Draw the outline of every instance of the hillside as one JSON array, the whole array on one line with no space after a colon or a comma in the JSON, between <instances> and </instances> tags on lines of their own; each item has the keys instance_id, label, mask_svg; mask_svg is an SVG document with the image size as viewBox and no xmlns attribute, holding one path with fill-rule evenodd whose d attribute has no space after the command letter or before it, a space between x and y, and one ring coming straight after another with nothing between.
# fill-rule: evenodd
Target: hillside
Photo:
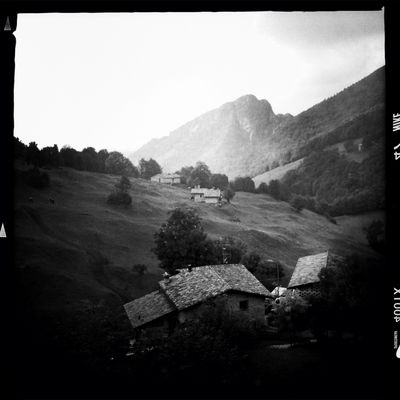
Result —
<instances>
[{"instance_id":1,"label":"hillside","mask_svg":"<svg viewBox=\"0 0 400 400\"><path fill-rule=\"evenodd\" d=\"M301 164L303 160L304 159L298 159L298 160L291 162L273 169L263 173L254 177L253 180L255 184L255 187L257 187L263 182L268 184L271 180L280 180L287 172L298 168Z\"/></svg>"},{"instance_id":2,"label":"hillside","mask_svg":"<svg viewBox=\"0 0 400 400\"><path fill-rule=\"evenodd\" d=\"M177 129L161 139L154 139L129 156L135 164L142 157L156 159L166 171L175 171L184 166L191 165L200 160L206 162L213 172L224 173L231 179L237 176L255 176L263 173L267 170L307 156L310 152L345 140L363 137L371 126L381 126L384 119L384 66L370 75L340 92L294 117L289 114L275 114L270 103L266 100L260 100L252 95L243 96L216 109L208 112ZM357 133L350 125L357 126Z\"/></svg>"},{"instance_id":3,"label":"hillside","mask_svg":"<svg viewBox=\"0 0 400 400\"><path fill-rule=\"evenodd\" d=\"M169 211L178 206L194 206L201 216L205 230L211 237L216 238L227 235L242 239L250 250L254 250L264 257L281 261L286 271L285 283L289 279L298 257L331 248L343 253L357 251L374 254L367 245L362 228L379 214L372 213L351 217L340 217L336 226L323 217L306 210L300 213L293 211L287 203L277 201L266 195L246 193L237 193L231 204L220 208L211 205L195 204L189 200L189 193L187 189L162 185L139 179L131 179L133 204L129 210L108 206L105 200L117 180L117 176L79 171L67 168L48 170L51 180L51 187L43 190L34 189L26 185L21 177L22 167L16 169L15 204L15 223L16 265L21 281L25 299L31 307L50 313L71 312L88 304L106 303L119 310L125 301L138 297L152 290L161 276L157 260L151 250L153 246L153 235L167 218ZM132 265L142 262L148 266L148 273L141 277L132 272ZM55 200L55 205L49 202L50 197Z\"/></svg>"}]
</instances>

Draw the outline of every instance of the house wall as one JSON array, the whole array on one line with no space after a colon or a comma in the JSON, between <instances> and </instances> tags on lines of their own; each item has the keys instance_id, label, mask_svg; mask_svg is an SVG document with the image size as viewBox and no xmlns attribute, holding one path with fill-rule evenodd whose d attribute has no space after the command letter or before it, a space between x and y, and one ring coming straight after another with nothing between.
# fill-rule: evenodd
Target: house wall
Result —
<instances>
[{"instance_id":1,"label":"house wall","mask_svg":"<svg viewBox=\"0 0 400 400\"><path fill-rule=\"evenodd\" d=\"M227 312L236 314L237 315L241 315L252 320L264 323L265 321L265 301L264 297L238 292L233 292L222 295ZM204 303L189 309L183 310L178 313L178 321L181 323L199 318L206 310L206 306ZM248 301L248 309L244 310L240 309L240 301ZM222 296L218 296L215 301L220 300Z\"/></svg>"},{"instance_id":2,"label":"house wall","mask_svg":"<svg viewBox=\"0 0 400 400\"><path fill-rule=\"evenodd\" d=\"M298 294L303 297L316 296L321 296L320 285L317 281L317 283L313 283L305 285L304 285L291 289L294 293Z\"/></svg>"},{"instance_id":3,"label":"house wall","mask_svg":"<svg viewBox=\"0 0 400 400\"><path fill-rule=\"evenodd\" d=\"M204 202L204 198L203 194L194 194L194 201L197 202Z\"/></svg>"},{"instance_id":4,"label":"house wall","mask_svg":"<svg viewBox=\"0 0 400 400\"><path fill-rule=\"evenodd\" d=\"M171 329L171 323L172 325L176 324L176 319L177 317L175 313L173 313L166 316L157 319L148 323L144 326L138 329L138 334L141 335L145 334L150 337L155 338L167 337Z\"/></svg>"},{"instance_id":5,"label":"house wall","mask_svg":"<svg viewBox=\"0 0 400 400\"><path fill-rule=\"evenodd\" d=\"M152 176L151 181L160 183L160 178L159 177L155 178L153 177Z\"/></svg>"}]
</instances>

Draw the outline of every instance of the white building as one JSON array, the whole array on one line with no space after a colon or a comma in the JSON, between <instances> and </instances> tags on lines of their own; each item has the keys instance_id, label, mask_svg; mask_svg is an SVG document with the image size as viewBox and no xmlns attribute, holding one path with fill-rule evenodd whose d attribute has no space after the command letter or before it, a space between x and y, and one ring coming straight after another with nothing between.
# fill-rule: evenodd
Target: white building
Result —
<instances>
[{"instance_id":1,"label":"white building","mask_svg":"<svg viewBox=\"0 0 400 400\"><path fill-rule=\"evenodd\" d=\"M191 198L196 202L204 202L210 204L217 204L222 198L221 192L220 189L213 189L201 188L198 186L194 187L196 188L191 189Z\"/></svg>"},{"instance_id":2,"label":"white building","mask_svg":"<svg viewBox=\"0 0 400 400\"><path fill-rule=\"evenodd\" d=\"M180 175L174 174L170 174L166 173L164 174L158 174L152 177L151 176L151 181L159 183L170 184L179 184L181 183L181 179Z\"/></svg>"}]
</instances>

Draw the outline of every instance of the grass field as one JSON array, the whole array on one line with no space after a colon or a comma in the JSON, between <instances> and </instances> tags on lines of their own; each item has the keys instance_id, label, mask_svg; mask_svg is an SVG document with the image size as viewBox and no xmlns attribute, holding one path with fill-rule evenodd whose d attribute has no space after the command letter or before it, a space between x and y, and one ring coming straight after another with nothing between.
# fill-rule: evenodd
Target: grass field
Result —
<instances>
[{"instance_id":1,"label":"grass field","mask_svg":"<svg viewBox=\"0 0 400 400\"><path fill-rule=\"evenodd\" d=\"M266 258L271 258L282 263L286 271L283 284L287 283L299 257L330 249L343 253L360 252L374 254L368 246L362 228L373 219L383 218L381 213L339 217L337 226L323 217L307 210L298 213L287 204L262 194L237 193L231 203L220 208L210 205L193 203L186 188L168 186L138 179L131 179L132 185L130 192L133 200L131 208L121 208L107 205L106 199L119 177L105 174L85 172L66 168L47 170L51 180L50 187L41 191L26 185L22 178L23 166L16 167L15 206L16 264L36 306L45 309L72 308L79 307L84 302L110 301L117 305L143 295L154 288L162 273L158 266L158 261L152 251L154 234L168 217L168 212L178 206L193 206L200 213L206 233L213 238L229 235L243 240L249 248ZM142 262L148 266L148 272L142 277L132 272L132 265ZM54 198L55 204L49 203L49 198Z\"/></svg>"}]
</instances>

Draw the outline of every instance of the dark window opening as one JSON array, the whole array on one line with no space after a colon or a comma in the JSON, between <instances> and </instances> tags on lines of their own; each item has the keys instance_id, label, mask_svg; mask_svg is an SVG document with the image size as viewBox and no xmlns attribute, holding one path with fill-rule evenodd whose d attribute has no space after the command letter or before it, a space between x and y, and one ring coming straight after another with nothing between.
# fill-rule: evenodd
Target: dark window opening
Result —
<instances>
[{"instance_id":1,"label":"dark window opening","mask_svg":"<svg viewBox=\"0 0 400 400\"><path fill-rule=\"evenodd\" d=\"M248 300L244 300L239 302L239 306L240 310L248 310Z\"/></svg>"}]
</instances>

